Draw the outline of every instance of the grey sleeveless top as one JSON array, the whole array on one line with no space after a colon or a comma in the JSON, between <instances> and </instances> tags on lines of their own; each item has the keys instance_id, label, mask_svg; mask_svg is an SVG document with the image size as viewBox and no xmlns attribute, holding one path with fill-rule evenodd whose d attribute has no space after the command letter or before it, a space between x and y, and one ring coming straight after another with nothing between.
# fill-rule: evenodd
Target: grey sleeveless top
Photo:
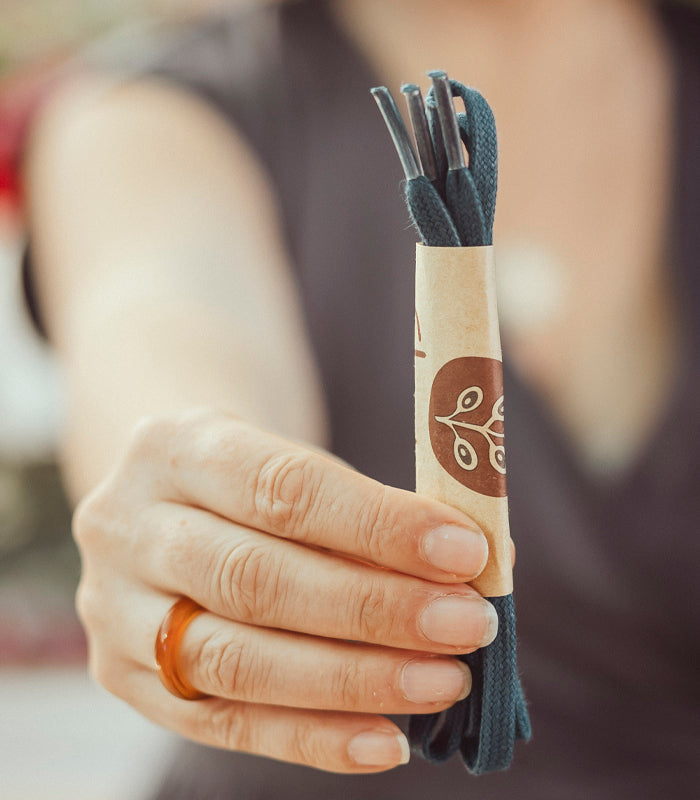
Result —
<instances>
[{"instance_id":1,"label":"grey sleeveless top","mask_svg":"<svg viewBox=\"0 0 700 800\"><path fill-rule=\"evenodd\" d=\"M514 766L506 773L472 779L457 761L435 768L414 757L410 765L376 776L340 776L243 755L184 745L158 796L162 800L361 798L366 800L402 798L557 800L690 798L700 796L700 535L700 419L695 402L700 393L700 346L697 319L700 246L700 19L693 11L670 5L658 13L676 57L677 103L673 277L687 314L686 367L658 430L632 469L614 483L595 482L581 472L565 441L534 396L506 365L507 433L511 527L519 544L516 586L521 668L535 732L531 744L517 746ZM322 0L304 0L207 22L189 34L153 71L205 97L250 140L279 194L288 244L330 410L333 450L360 470L384 482L407 488L413 487L412 373L414 236L399 194L399 165L368 91L378 80L335 25Z\"/></svg>"}]
</instances>

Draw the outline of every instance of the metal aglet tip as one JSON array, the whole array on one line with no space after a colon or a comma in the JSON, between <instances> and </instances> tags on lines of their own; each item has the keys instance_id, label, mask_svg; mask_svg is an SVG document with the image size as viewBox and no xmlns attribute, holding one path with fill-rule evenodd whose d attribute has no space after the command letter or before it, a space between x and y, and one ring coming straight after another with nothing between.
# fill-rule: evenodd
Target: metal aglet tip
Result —
<instances>
[{"instance_id":1,"label":"metal aglet tip","mask_svg":"<svg viewBox=\"0 0 700 800\"><path fill-rule=\"evenodd\" d=\"M433 83L435 99L439 117L449 169L454 170L466 168L466 164L461 142L457 118L452 97L452 93L447 74L443 71L433 71L428 73Z\"/></svg>"},{"instance_id":2,"label":"metal aglet tip","mask_svg":"<svg viewBox=\"0 0 700 800\"><path fill-rule=\"evenodd\" d=\"M412 180L422 175L410 138L394 100L387 87L377 87L370 90L375 99L389 131L399 157L405 175L408 180Z\"/></svg>"},{"instance_id":3,"label":"metal aglet tip","mask_svg":"<svg viewBox=\"0 0 700 800\"><path fill-rule=\"evenodd\" d=\"M406 100L413 132L423 173L433 182L437 177L437 169L435 155L424 104L420 89L417 85L408 83L402 86L401 91Z\"/></svg>"}]
</instances>

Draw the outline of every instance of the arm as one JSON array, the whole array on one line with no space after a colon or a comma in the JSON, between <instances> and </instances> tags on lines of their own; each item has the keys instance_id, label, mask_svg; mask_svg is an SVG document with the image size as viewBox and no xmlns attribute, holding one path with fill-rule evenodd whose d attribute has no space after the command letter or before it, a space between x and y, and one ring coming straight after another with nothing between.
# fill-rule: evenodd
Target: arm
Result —
<instances>
[{"instance_id":1,"label":"arm","mask_svg":"<svg viewBox=\"0 0 700 800\"><path fill-rule=\"evenodd\" d=\"M87 87L59 102L36 133L30 174L39 285L49 329L67 366L71 405L65 459L75 496L84 496L73 523L83 565L77 605L88 636L91 669L100 683L153 720L197 741L340 772L374 772L394 767L409 757L406 739L384 713L425 713L444 709L469 691L469 671L453 657L494 640L496 629L494 608L464 582L482 571L488 554L485 537L467 516L428 499L382 485L291 439L323 444L324 430L321 400L265 179L245 145L214 115L196 101L164 87L132 86L91 99ZM160 622L179 595L189 597L206 609L186 629L178 662L186 680L208 698L189 703L171 696L157 680L153 649ZM220 409L190 412L193 405Z\"/></svg>"},{"instance_id":2,"label":"arm","mask_svg":"<svg viewBox=\"0 0 700 800\"><path fill-rule=\"evenodd\" d=\"M44 116L33 141L30 175L30 194L38 284L49 331L63 359L71 395L64 460L71 488L78 498L107 473L139 417L203 405L224 409L292 437L322 445L326 433L321 395L282 242L271 189L247 145L210 108L182 91L163 85L132 85L115 89L101 83L84 83L63 93Z\"/></svg>"}]
</instances>

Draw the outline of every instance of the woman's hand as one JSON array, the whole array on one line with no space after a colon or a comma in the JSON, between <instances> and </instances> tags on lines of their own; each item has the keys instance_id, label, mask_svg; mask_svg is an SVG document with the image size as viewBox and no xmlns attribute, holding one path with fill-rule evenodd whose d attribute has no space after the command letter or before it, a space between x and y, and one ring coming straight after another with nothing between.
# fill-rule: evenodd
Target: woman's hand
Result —
<instances>
[{"instance_id":1,"label":"woman's hand","mask_svg":"<svg viewBox=\"0 0 700 800\"><path fill-rule=\"evenodd\" d=\"M92 672L104 686L156 722L202 743L345 773L377 772L408 760L406 737L383 714L427 713L447 708L470 691L470 673L454 656L488 644L496 635L497 619L492 606L466 584L485 567L488 544L476 525L461 513L415 494L384 486L325 456L215 412L194 412L173 419L142 422L121 465L78 507L74 529L84 562L77 607L88 634ZM160 623L175 600L185 594L207 609L188 627L179 652L179 667L187 682L211 697L197 701L180 700L167 692L157 677L153 648Z\"/></svg>"}]
</instances>

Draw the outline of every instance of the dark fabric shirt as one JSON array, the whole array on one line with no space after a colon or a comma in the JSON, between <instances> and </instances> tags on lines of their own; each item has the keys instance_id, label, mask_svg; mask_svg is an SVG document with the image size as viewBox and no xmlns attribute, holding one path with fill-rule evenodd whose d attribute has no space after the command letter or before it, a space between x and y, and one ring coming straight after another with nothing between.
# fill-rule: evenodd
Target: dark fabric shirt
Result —
<instances>
[{"instance_id":1,"label":"dark fabric shirt","mask_svg":"<svg viewBox=\"0 0 700 800\"><path fill-rule=\"evenodd\" d=\"M581 470L570 448L537 399L506 364L508 479L512 530L519 546L516 585L521 669L535 732L531 744L517 746L514 765L507 773L472 779L457 760L438 768L413 757L411 765L377 776L339 776L253 757L185 745L158 797L164 799L397 798L560 800L692 798L700 796L700 543L700 450L698 305L700 234L700 19L694 11L668 4L658 13L675 55L676 94L675 201L673 212L673 280L687 316L685 366L656 432L632 467L614 482L594 481ZM413 488L413 267L415 238L400 196L399 164L368 90L378 79L336 26L321 0L304 0L208 22L187 36L153 71L202 95L249 138L278 191L287 238L330 411L333 450L363 472L389 484Z\"/></svg>"}]
</instances>

